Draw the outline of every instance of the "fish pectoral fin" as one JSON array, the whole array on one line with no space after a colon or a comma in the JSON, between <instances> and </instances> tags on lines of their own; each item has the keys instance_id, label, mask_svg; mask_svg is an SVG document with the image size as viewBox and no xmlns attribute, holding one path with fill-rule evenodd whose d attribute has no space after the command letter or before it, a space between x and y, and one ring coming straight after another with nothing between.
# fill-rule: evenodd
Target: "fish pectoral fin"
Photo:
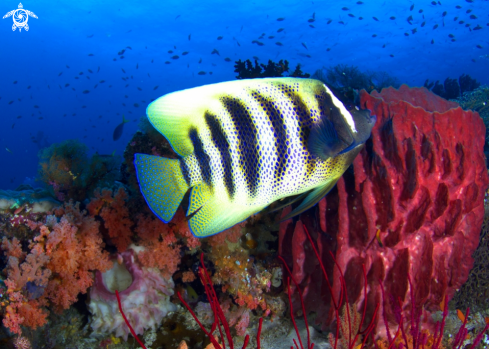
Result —
<instances>
[{"instance_id":1,"label":"fish pectoral fin","mask_svg":"<svg viewBox=\"0 0 489 349\"><path fill-rule=\"evenodd\" d=\"M325 118L323 118L317 125L312 126L308 142L308 149L312 155L324 160L335 156L348 146L338 135L336 130L332 122Z\"/></svg>"},{"instance_id":2,"label":"fish pectoral fin","mask_svg":"<svg viewBox=\"0 0 489 349\"><path fill-rule=\"evenodd\" d=\"M302 201L302 203L293 210L286 216L281 218L281 221L284 221L293 217L305 211L313 206L329 193L329 192L336 184L340 177L336 178L333 178L325 184L321 186L316 188L312 191L308 193L307 197Z\"/></svg>"},{"instance_id":3,"label":"fish pectoral fin","mask_svg":"<svg viewBox=\"0 0 489 349\"><path fill-rule=\"evenodd\" d=\"M134 162L140 189L148 205L155 215L167 224L172 219L182 200L189 187L185 181L180 166L180 160L176 159L172 159L137 153L135 156Z\"/></svg>"},{"instance_id":4,"label":"fish pectoral fin","mask_svg":"<svg viewBox=\"0 0 489 349\"><path fill-rule=\"evenodd\" d=\"M199 238L211 236L221 232L245 220L250 216L262 210L267 205L257 205L253 206L241 205L230 202L227 198L223 196L213 195L209 192L206 193L206 190L196 190L193 188L190 198L189 213L191 208L194 209L199 206L189 220L189 226L193 235ZM195 202L205 202L200 206ZM212 195L206 198L205 195Z\"/></svg>"}]
</instances>

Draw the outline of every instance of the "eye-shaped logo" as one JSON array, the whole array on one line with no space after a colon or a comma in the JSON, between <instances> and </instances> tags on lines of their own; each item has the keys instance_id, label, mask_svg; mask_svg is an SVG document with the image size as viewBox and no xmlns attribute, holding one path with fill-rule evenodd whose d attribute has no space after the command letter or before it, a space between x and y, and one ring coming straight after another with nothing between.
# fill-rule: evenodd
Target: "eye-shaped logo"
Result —
<instances>
[{"instance_id":1,"label":"eye-shaped logo","mask_svg":"<svg viewBox=\"0 0 489 349\"><path fill-rule=\"evenodd\" d=\"M12 30L15 31L18 27L19 33L23 27L27 32L29 29L29 27L27 23L28 21L28 17L30 16L37 19L38 18L33 12L23 9L23 5L19 2L18 9L8 12L3 18L4 19L11 16L13 17L13 23Z\"/></svg>"}]
</instances>

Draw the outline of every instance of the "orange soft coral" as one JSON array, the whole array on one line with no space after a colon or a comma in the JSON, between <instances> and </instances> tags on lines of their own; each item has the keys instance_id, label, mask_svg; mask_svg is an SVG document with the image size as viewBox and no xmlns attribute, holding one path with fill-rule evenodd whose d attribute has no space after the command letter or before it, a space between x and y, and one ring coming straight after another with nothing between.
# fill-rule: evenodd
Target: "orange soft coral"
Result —
<instances>
[{"instance_id":1,"label":"orange soft coral","mask_svg":"<svg viewBox=\"0 0 489 349\"><path fill-rule=\"evenodd\" d=\"M25 256L25 254L22 250L20 243L20 242L15 236L11 241L9 240L5 237L3 237L1 245L1 249L3 250L5 255L7 258L11 256L22 260Z\"/></svg>"},{"instance_id":2,"label":"orange soft coral","mask_svg":"<svg viewBox=\"0 0 489 349\"><path fill-rule=\"evenodd\" d=\"M138 258L142 265L146 267L154 267L160 269L163 273L164 277L168 278L172 276L178 268L181 258L180 253L181 247L172 229L169 229L169 226L158 219L151 217L140 215L138 218L138 223L135 231L141 239L140 244L146 249L138 253Z\"/></svg>"},{"instance_id":3,"label":"orange soft coral","mask_svg":"<svg viewBox=\"0 0 489 349\"><path fill-rule=\"evenodd\" d=\"M45 223L36 224L33 228L39 229L39 233L29 245L30 251L27 255L22 251L19 241L14 238L10 241L4 237L2 247L8 257L7 276L5 283L7 287L8 300L3 321L4 325L14 333L21 334L21 325L33 328L44 325L48 314L44 307L52 307L56 312L68 308L76 301L79 294L86 292L93 282L93 270L99 270L103 272L111 268L113 263L109 261L109 253L103 250L104 244L99 229L99 224L94 217L87 215L86 211L80 211L78 203L74 205L71 201L55 211L56 216L48 216Z\"/></svg>"},{"instance_id":4,"label":"orange soft coral","mask_svg":"<svg viewBox=\"0 0 489 349\"><path fill-rule=\"evenodd\" d=\"M107 252L102 250L104 245L99 230L99 223L94 218L79 210L78 204L66 204L74 214L66 214L55 224L47 237L46 246L47 254L51 259L47 266L53 273L53 277L50 281L46 290L49 299L57 311L68 308L71 304L75 302L79 293L85 293L93 282L92 270L106 271L112 266Z\"/></svg>"},{"instance_id":5,"label":"orange soft coral","mask_svg":"<svg viewBox=\"0 0 489 349\"><path fill-rule=\"evenodd\" d=\"M188 225L188 221L182 208L179 208L173 218L169 224L173 227L174 232L183 238L186 246L191 250L195 249L201 245L201 240L193 235Z\"/></svg>"},{"instance_id":6,"label":"orange soft coral","mask_svg":"<svg viewBox=\"0 0 489 349\"><path fill-rule=\"evenodd\" d=\"M19 267L19 259L13 256L9 257L7 269L8 280L12 281L16 285L14 289L16 291L22 290L28 282L34 283L38 286L46 286L51 275L51 271L46 266L50 259L43 252L37 251L32 251L26 258L24 262Z\"/></svg>"},{"instance_id":7,"label":"orange soft coral","mask_svg":"<svg viewBox=\"0 0 489 349\"><path fill-rule=\"evenodd\" d=\"M113 197L111 189L103 189L101 192L98 188L94 193L94 197L87 206L87 208L92 215L100 215L104 222L104 226L108 231L109 236L119 252L124 252L132 242L132 233L131 228L133 224L129 217L129 212L126 205L127 193L121 186Z\"/></svg>"}]
</instances>

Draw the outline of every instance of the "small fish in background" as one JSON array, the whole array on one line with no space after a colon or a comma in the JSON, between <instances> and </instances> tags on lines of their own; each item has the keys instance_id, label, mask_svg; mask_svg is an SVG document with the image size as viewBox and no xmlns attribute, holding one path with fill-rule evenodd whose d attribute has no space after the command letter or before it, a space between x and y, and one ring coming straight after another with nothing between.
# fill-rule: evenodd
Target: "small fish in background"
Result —
<instances>
[{"instance_id":1,"label":"small fish in background","mask_svg":"<svg viewBox=\"0 0 489 349\"><path fill-rule=\"evenodd\" d=\"M303 42L301 43L303 47L307 50L308 50L308 48L305 42Z\"/></svg>"},{"instance_id":2,"label":"small fish in background","mask_svg":"<svg viewBox=\"0 0 489 349\"><path fill-rule=\"evenodd\" d=\"M227 62L231 62L232 60L229 58L227 56L224 60Z\"/></svg>"},{"instance_id":3,"label":"small fish in background","mask_svg":"<svg viewBox=\"0 0 489 349\"><path fill-rule=\"evenodd\" d=\"M190 53L188 51L184 51L183 53L182 51L182 56L188 55Z\"/></svg>"},{"instance_id":4,"label":"small fish in background","mask_svg":"<svg viewBox=\"0 0 489 349\"><path fill-rule=\"evenodd\" d=\"M190 42L191 38L191 34L188 35L188 39Z\"/></svg>"},{"instance_id":5,"label":"small fish in background","mask_svg":"<svg viewBox=\"0 0 489 349\"><path fill-rule=\"evenodd\" d=\"M93 53L89 53L89 54L87 55L91 57L95 55Z\"/></svg>"},{"instance_id":6,"label":"small fish in background","mask_svg":"<svg viewBox=\"0 0 489 349\"><path fill-rule=\"evenodd\" d=\"M199 70L198 75L206 75L206 72L204 71L200 71Z\"/></svg>"},{"instance_id":7,"label":"small fish in background","mask_svg":"<svg viewBox=\"0 0 489 349\"><path fill-rule=\"evenodd\" d=\"M277 31L277 33L281 32L285 29L283 28L279 28Z\"/></svg>"},{"instance_id":8,"label":"small fish in background","mask_svg":"<svg viewBox=\"0 0 489 349\"><path fill-rule=\"evenodd\" d=\"M286 19L282 17L281 18L277 18L277 21L283 21Z\"/></svg>"},{"instance_id":9,"label":"small fish in background","mask_svg":"<svg viewBox=\"0 0 489 349\"><path fill-rule=\"evenodd\" d=\"M217 40L222 40L223 38L223 36L219 36L218 35Z\"/></svg>"},{"instance_id":10,"label":"small fish in background","mask_svg":"<svg viewBox=\"0 0 489 349\"><path fill-rule=\"evenodd\" d=\"M126 120L124 117L124 115L122 115L122 122L114 129L113 136L113 140L116 141L120 139L123 133L124 125L124 124L129 122L131 120Z\"/></svg>"},{"instance_id":11,"label":"small fish in background","mask_svg":"<svg viewBox=\"0 0 489 349\"><path fill-rule=\"evenodd\" d=\"M214 48L212 52L210 53L213 54L218 54L216 55L220 56L220 54L218 50Z\"/></svg>"},{"instance_id":12,"label":"small fish in background","mask_svg":"<svg viewBox=\"0 0 489 349\"><path fill-rule=\"evenodd\" d=\"M93 34L89 35L87 35L87 38L91 38L95 35Z\"/></svg>"},{"instance_id":13,"label":"small fish in background","mask_svg":"<svg viewBox=\"0 0 489 349\"><path fill-rule=\"evenodd\" d=\"M7 152L12 153L12 151L8 148L6 147L5 149Z\"/></svg>"},{"instance_id":14,"label":"small fish in background","mask_svg":"<svg viewBox=\"0 0 489 349\"><path fill-rule=\"evenodd\" d=\"M159 98L147 107L148 120L170 143L180 159L172 159L137 153L134 160L140 189L151 210L165 223L171 220L188 190L191 188L188 209L188 223L193 236L204 237L216 234L262 210L274 202L293 195L298 195L303 201L288 215L281 219L286 220L312 207L330 191L361 150L369 137L376 119L367 110L347 109L321 81L310 79L286 78L231 81L174 92ZM303 122L300 115L290 111L299 99L307 110L329 110L324 113L306 114L307 122Z\"/></svg>"}]
</instances>

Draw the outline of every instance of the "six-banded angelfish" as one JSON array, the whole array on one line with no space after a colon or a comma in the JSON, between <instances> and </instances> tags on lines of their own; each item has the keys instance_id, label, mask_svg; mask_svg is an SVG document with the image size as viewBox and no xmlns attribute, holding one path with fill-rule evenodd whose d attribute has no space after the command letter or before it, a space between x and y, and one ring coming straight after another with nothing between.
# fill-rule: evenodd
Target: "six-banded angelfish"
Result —
<instances>
[{"instance_id":1,"label":"six-banded angelfish","mask_svg":"<svg viewBox=\"0 0 489 349\"><path fill-rule=\"evenodd\" d=\"M362 148L364 142L369 138L375 119L368 111L355 109L348 111L327 86L318 80L291 78L269 78L226 82L193 88L164 95L150 104L147 109L147 116L152 125L164 135L180 158L172 159L143 154L135 154L135 165L141 191L152 211L166 223L172 219L186 192L191 189L188 209L189 227L196 237L205 237L218 233L242 221L278 200L289 196L301 194L298 198L304 200L284 220L300 213L313 206L328 193Z\"/></svg>"}]
</instances>

